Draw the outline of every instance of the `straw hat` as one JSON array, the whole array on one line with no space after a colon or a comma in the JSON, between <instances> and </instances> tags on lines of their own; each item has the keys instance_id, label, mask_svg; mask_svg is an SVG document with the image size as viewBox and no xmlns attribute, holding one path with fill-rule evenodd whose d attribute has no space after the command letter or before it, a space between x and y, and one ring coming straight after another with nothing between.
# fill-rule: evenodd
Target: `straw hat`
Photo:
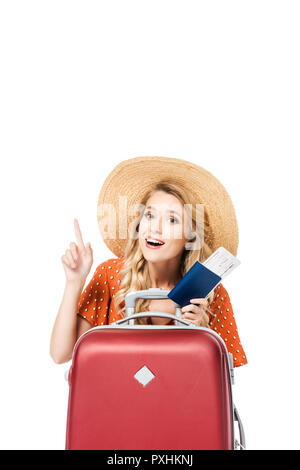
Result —
<instances>
[{"instance_id":1,"label":"straw hat","mask_svg":"<svg viewBox=\"0 0 300 470\"><path fill-rule=\"evenodd\" d=\"M199 203L204 205L208 217L210 233L207 242L213 252L221 245L236 256L238 245L238 227L234 208L230 196L218 179L205 169L195 164L182 159L156 156L130 158L118 164L106 178L99 194L97 216L100 232L108 248L118 257L124 256L129 224L136 218L137 214L131 215L127 209L140 203L143 197L152 185L164 179L179 183L193 193ZM115 231L109 233L108 227L114 221Z\"/></svg>"}]
</instances>

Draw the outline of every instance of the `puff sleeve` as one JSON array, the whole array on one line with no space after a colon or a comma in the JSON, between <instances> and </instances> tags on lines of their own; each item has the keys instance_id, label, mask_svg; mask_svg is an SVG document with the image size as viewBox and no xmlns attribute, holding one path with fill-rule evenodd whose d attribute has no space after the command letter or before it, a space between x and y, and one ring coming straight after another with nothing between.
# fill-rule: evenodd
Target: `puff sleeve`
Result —
<instances>
[{"instance_id":1,"label":"puff sleeve","mask_svg":"<svg viewBox=\"0 0 300 470\"><path fill-rule=\"evenodd\" d=\"M228 352L232 354L234 367L242 366L248 363L243 347L241 343L235 319L230 299L228 293L222 284L219 284L215 290L215 294L212 302L210 308L213 315L213 319L210 323L210 328L217 332L225 342Z\"/></svg>"},{"instance_id":2,"label":"puff sleeve","mask_svg":"<svg viewBox=\"0 0 300 470\"><path fill-rule=\"evenodd\" d=\"M77 314L91 323L93 327L100 325L104 325L108 323L108 313L110 297L109 289L107 282L106 262L102 262L97 268L92 278L88 284L83 290L79 300Z\"/></svg>"}]
</instances>

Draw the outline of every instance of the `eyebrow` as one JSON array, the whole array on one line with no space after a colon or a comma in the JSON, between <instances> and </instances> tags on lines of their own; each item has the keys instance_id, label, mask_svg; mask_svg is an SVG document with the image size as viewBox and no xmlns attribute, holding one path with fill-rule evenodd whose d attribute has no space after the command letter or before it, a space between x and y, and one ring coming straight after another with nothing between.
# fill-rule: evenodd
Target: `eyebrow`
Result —
<instances>
[{"instance_id":1,"label":"eyebrow","mask_svg":"<svg viewBox=\"0 0 300 470\"><path fill-rule=\"evenodd\" d=\"M181 216L177 211L170 209L165 212L167 212L177 214L180 218ZM152 209L156 211L156 208L151 206L152 205L148 206L147 205L146 209Z\"/></svg>"}]
</instances>

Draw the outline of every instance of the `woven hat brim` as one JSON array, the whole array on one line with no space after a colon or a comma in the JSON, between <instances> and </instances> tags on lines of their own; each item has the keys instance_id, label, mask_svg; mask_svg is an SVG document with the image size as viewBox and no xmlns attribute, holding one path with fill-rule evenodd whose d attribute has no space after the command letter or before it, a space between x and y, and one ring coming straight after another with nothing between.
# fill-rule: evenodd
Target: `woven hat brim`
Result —
<instances>
[{"instance_id":1,"label":"woven hat brim","mask_svg":"<svg viewBox=\"0 0 300 470\"><path fill-rule=\"evenodd\" d=\"M97 218L100 232L108 248L118 257L123 257L127 240L124 234L124 227L128 227L135 217L122 210L121 200L126 201L127 208L139 204L150 187L162 180L169 179L182 185L192 192L199 203L204 204L208 218L210 230L209 245L213 252L221 245L236 256L238 245L238 227L235 210L231 199L227 191L217 178L205 169L195 164L182 159L159 156L143 156L125 160L118 164L106 178L100 191L97 208ZM113 204L116 227L116 231L111 237L107 237L107 217L103 217L103 207L111 207Z\"/></svg>"}]
</instances>

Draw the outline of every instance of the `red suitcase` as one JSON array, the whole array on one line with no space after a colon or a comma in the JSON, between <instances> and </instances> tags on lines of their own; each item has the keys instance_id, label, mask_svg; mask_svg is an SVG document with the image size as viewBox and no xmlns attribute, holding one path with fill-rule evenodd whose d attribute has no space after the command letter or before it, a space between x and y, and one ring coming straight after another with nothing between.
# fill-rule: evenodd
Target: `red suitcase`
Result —
<instances>
[{"instance_id":1,"label":"red suitcase","mask_svg":"<svg viewBox=\"0 0 300 470\"><path fill-rule=\"evenodd\" d=\"M169 291L157 289L127 293L125 300L127 317L112 324L90 329L79 338L74 348L71 367L68 374L69 394L66 440L66 449L145 450L162 450L235 449L234 420L238 421L241 442L240 449L245 447L243 428L232 400L232 387L233 369L232 360L221 337L212 330L196 326L181 319L181 310L175 303L175 325L134 325L134 319L146 316L158 316L174 319L173 315L160 312L146 312L134 314L136 298L166 298Z\"/></svg>"}]
</instances>

